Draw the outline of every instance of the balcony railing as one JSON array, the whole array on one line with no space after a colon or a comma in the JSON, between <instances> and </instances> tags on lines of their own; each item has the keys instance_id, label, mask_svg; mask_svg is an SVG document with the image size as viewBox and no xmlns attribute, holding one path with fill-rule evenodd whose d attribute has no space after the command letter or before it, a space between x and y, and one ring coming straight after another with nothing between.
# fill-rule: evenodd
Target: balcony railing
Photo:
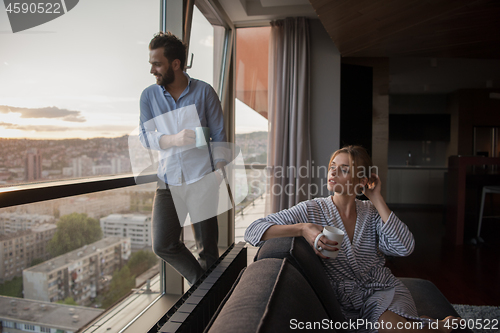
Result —
<instances>
[{"instance_id":1,"label":"balcony railing","mask_svg":"<svg viewBox=\"0 0 500 333\"><path fill-rule=\"evenodd\" d=\"M138 176L136 181L132 174L119 175L103 177L87 178L28 184L17 185L0 188L0 208L2 208L38 202L42 201L58 199L67 197L94 193L102 191L110 190L154 182L157 180L155 172L150 174Z\"/></svg>"}]
</instances>

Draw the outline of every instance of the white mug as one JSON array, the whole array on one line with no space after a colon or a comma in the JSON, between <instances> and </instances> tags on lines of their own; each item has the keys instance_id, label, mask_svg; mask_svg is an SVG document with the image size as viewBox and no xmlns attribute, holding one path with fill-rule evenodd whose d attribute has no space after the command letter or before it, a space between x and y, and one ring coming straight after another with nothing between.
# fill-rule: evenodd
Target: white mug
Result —
<instances>
[{"instance_id":1,"label":"white mug","mask_svg":"<svg viewBox=\"0 0 500 333\"><path fill-rule=\"evenodd\" d=\"M314 248L320 252L325 256L333 259L337 257L339 251L331 251L318 247L318 242L321 237L324 236L330 240L336 241L338 243L337 247L340 251L340 249L344 236L344 232L336 227L330 226L325 226L322 232L316 238L314 244Z\"/></svg>"},{"instance_id":2,"label":"white mug","mask_svg":"<svg viewBox=\"0 0 500 333\"><path fill-rule=\"evenodd\" d=\"M198 149L202 149L206 147L207 143L210 142L210 131L209 127L196 127L195 130L195 136L196 146Z\"/></svg>"}]
</instances>

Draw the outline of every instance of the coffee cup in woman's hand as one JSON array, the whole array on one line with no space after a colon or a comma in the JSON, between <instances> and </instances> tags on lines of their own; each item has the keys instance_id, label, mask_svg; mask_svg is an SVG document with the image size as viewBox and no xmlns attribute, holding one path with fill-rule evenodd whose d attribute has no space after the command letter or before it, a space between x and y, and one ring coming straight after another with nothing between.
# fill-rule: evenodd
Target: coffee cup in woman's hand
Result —
<instances>
[{"instance_id":1,"label":"coffee cup in woman's hand","mask_svg":"<svg viewBox=\"0 0 500 333\"><path fill-rule=\"evenodd\" d=\"M337 257L339 251L330 251L322 248L318 243L323 235L330 240L338 242L338 248L340 248L344 237L344 232L336 227L330 226L324 226L322 233L318 234L315 240L314 244L314 248L320 252L325 256L333 259Z\"/></svg>"}]
</instances>

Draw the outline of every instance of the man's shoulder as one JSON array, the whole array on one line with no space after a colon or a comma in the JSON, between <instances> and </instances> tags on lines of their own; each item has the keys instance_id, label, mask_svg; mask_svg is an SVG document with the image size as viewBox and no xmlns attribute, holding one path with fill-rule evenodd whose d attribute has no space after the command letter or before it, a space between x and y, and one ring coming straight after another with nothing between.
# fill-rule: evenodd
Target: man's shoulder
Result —
<instances>
[{"instance_id":1,"label":"man's shoulder","mask_svg":"<svg viewBox=\"0 0 500 333\"><path fill-rule=\"evenodd\" d=\"M142 93L142 96L150 96L156 94L161 93L161 89L159 85L155 84L152 84L144 89Z\"/></svg>"},{"instance_id":2,"label":"man's shoulder","mask_svg":"<svg viewBox=\"0 0 500 333\"><path fill-rule=\"evenodd\" d=\"M191 86L195 89L199 91L206 91L210 92L214 91L213 87L208 83L199 79L194 78L190 78L191 82Z\"/></svg>"}]
</instances>

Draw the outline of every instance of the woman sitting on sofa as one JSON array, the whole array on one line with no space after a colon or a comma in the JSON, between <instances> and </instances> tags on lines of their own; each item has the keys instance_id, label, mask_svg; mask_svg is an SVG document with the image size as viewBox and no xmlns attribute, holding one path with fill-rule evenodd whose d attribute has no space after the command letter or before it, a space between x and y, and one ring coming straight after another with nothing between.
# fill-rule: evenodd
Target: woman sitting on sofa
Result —
<instances>
[{"instance_id":1,"label":"woman sitting on sofa","mask_svg":"<svg viewBox=\"0 0 500 333\"><path fill-rule=\"evenodd\" d=\"M313 248L316 254L321 258L327 274L336 293L344 315L347 320L355 321L360 318L373 323L379 322L379 332L397 331L397 327L404 328L406 323L420 321L422 328L418 332L434 331L428 324L432 319L428 317L418 317L415 304L409 291L391 272L385 265L385 255L396 256L408 256L414 250L414 238L406 225L389 209L381 195L381 182L377 174L371 172L373 167L369 156L364 148L357 146L347 146L335 152L330 159L327 189L335 195L302 202L291 208L254 221L245 232L245 240L255 246L260 246L265 240L280 237L292 237L303 236ZM345 235L341 245L322 236L317 246L330 251L340 251L335 259L328 259L314 247L315 238L322 232L324 226L333 226L342 230ZM439 331L446 332L452 331L445 323L457 318L450 316L439 322ZM355 198L363 193L371 200L363 201ZM406 324L408 328L400 331L411 332L416 325Z\"/></svg>"}]
</instances>

